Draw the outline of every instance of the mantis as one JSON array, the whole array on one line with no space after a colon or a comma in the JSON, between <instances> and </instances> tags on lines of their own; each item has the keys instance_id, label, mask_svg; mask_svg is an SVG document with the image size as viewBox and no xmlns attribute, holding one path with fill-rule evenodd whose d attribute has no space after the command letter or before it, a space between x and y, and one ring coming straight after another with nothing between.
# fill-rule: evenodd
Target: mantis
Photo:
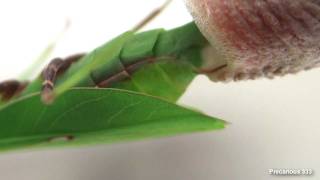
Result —
<instances>
[{"instance_id":1,"label":"mantis","mask_svg":"<svg viewBox=\"0 0 320 180\"><path fill-rule=\"evenodd\" d=\"M191 59L196 56L200 57L200 50L208 44L207 40L203 37L197 27L193 22L189 23L184 26L168 31L161 29L152 30L140 33L135 33L163 11L163 9L172 1L166 1L162 6L155 10L132 30L125 33L129 36L116 51L118 52L113 57L95 60L95 56L99 56L99 50L109 46L108 43L96 49L89 53L76 54L65 58L56 58L51 61L43 71L39 78L30 83L13 81L7 81L0 84L0 91L3 95L3 100L7 101L16 96L23 96L41 90L42 97L42 101L47 104L52 103L55 95L54 87L57 80L58 85L63 83L59 79L65 79L77 73L78 69L82 67L94 64L94 67L87 71L83 77L68 87L69 88L76 86L81 87L95 87L99 88L114 87L113 84L126 79L130 79L133 73L148 64L152 64L161 61L174 61L177 63L189 64L196 73L196 65L200 63ZM100 61L96 64L94 61ZM78 68L71 68L73 66Z\"/></svg>"}]
</instances>

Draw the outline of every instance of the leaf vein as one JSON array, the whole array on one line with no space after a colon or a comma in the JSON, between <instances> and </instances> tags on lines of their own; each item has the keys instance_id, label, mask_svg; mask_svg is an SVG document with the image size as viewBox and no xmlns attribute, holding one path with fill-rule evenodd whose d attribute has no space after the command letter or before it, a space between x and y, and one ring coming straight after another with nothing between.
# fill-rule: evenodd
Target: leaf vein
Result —
<instances>
[{"instance_id":1,"label":"leaf vein","mask_svg":"<svg viewBox=\"0 0 320 180\"><path fill-rule=\"evenodd\" d=\"M52 121L51 125L49 126L49 130L53 128L63 117L72 112L75 111L83 106L91 103L100 101L110 96L109 95L110 94L97 98L95 98L90 100L84 101L76 105L63 113Z\"/></svg>"}]
</instances>

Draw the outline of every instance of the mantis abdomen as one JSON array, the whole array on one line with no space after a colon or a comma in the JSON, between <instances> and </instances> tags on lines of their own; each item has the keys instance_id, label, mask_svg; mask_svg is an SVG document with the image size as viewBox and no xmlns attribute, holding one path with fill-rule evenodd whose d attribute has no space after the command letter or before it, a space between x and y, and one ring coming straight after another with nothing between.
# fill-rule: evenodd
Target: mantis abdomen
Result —
<instances>
[{"instance_id":1,"label":"mantis abdomen","mask_svg":"<svg viewBox=\"0 0 320 180\"><path fill-rule=\"evenodd\" d=\"M193 22L181 27L167 31L163 29L158 29L130 35L130 37L125 39L120 48L116 48L112 51L113 55L107 57L103 55L108 47L117 40L106 44L96 49L84 57L78 62L73 65L57 79L56 85L58 88L71 78L76 76L81 77L75 82L67 88L76 87L106 87L119 88L138 91L154 95L159 95L173 101L177 100L195 75L193 71L195 67L201 65L201 58L200 51L207 45L207 41L202 35ZM41 89L43 78L39 78L31 83L23 93L24 95L35 92L37 92ZM151 86L143 83L144 79L149 79L153 77L158 77L157 82L153 82L158 86ZM174 91L173 93L169 93L164 90L159 91L158 88L165 88L169 91ZM170 94L170 97L166 97L166 94ZM179 71L179 73L174 73L174 71Z\"/></svg>"}]
</instances>

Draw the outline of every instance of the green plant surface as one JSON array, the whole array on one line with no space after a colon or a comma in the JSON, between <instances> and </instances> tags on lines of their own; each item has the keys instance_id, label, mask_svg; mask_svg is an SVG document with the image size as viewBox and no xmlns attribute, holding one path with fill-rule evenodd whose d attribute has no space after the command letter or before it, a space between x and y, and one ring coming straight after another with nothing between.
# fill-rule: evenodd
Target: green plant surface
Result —
<instances>
[{"instance_id":1,"label":"green plant surface","mask_svg":"<svg viewBox=\"0 0 320 180\"><path fill-rule=\"evenodd\" d=\"M143 67L138 71L132 75L129 79L122 81L116 83L111 86L113 88L129 90L151 95L163 98L171 102L176 102L183 94L196 75L193 70L191 65L187 63L183 62L178 62L169 58L168 60L162 60L156 63L147 65Z\"/></svg>"},{"instance_id":2,"label":"green plant surface","mask_svg":"<svg viewBox=\"0 0 320 180\"><path fill-rule=\"evenodd\" d=\"M67 91L56 99L55 103L49 106L44 105L41 101L38 93L15 100L0 108L0 150L6 150L29 147L30 148L83 145L106 143L113 143L125 141L176 135L185 133L205 131L220 129L224 128L225 122L221 120L207 116L203 114L171 103L155 97L124 90L114 89L76 88Z\"/></svg>"}]
</instances>

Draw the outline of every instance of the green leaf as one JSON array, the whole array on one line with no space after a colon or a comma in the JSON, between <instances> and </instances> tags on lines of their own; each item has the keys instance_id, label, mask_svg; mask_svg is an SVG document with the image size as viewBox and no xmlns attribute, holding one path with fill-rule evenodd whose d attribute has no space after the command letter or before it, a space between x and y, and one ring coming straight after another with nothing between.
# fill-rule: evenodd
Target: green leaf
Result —
<instances>
[{"instance_id":1,"label":"green leaf","mask_svg":"<svg viewBox=\"0 0 320 180\"><path fill-rule=\"evenodd\" d=\"M151 95L163 98L171 102L176 102L183 94L196 75L193 70L192 66L187 63L178 61L178 60L169 59L167 60L162 60L156 63L152 64L146 65L133 74L131 78L114 84L110 87L114 88L123 89L140 92Z\"/></svg>"},{"instance_id":2,"label":"green leaf","mask_svg":"<svg viewBox=\"0 0 320 180\"><path fill-rule=\"evenodd\" d=\"M40 102L40 99L38 94L28 96L10 103L0 109L0 150L7 150L25 147L45 147L71 145L84 145L104 143L110 143L156 137L169 136L186 133L212 130L224 128L224 121L187 109L157 98L128 91L112 89L101 89L79 88L67 91L56 100L54 104L47 106Z\"/></svg>"}]
</instances>

